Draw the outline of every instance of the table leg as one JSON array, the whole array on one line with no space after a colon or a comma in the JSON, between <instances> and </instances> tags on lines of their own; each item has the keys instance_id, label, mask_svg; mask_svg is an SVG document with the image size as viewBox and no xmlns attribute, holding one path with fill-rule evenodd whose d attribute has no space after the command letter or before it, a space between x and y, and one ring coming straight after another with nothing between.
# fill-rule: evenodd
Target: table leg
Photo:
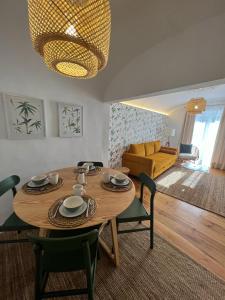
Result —
<instances>
[{"instance_id":1,"label":"table leg","mask_svg":"<svg viewBox=\"0 0 225 300\"><path fill-rule=\"evenodd\" d=\"M114 263L118 268L119 264L119 253L118 240L117 233L116 218L114 218L110 221L111 225L111 231L113 246L113 252L112 254L112 250L105 242L101 237L99 237L99 241L102 247L110 258L113 260Z\"/></svg>"},{"instance_id":2,"label":"table leg","mask_svg":"<svg viewBox=\"0 0 225 300\"><path fill-rule=\"evenodd\" d=\"M114 258L116 266L119 266L119 251L118 240L117 227L116 222L116 218L113 218L111 221L111 229L113 245Z\"/></svg>"},{"instance_id":3,"label":"table leg","mask_svg":"<svg viewBox=\"0 0 225 300\"><path fill-rule=\"evenodd\" d=\"M39 231L39 237L47 237L49 232L49 230L44 228L40 228Z\"/></svg>"}]
</instances>

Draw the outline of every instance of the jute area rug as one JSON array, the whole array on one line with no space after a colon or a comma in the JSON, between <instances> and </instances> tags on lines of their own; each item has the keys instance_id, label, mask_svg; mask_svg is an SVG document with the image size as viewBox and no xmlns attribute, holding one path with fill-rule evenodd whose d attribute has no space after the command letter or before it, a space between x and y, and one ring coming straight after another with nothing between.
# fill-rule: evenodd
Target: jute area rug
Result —
<instances>
[{"instance_id":1,"label":"jute area rug","mask_svg":"<svg viewBox=\"0 0 225 300\"><path fill-rule=\"evenodd\" d=\"M207 173L198 171L194 171L183 167L173 167L158 177L156 181L157 185L157 190L160 192L179 199L201 208L207 210L225 217L225 176L217 176Z\"/></svg>"},{"instance_id":2,"label":"jute area rug","mask_svg":"<svg viewBox=\"0 0 225 300\"><path fill-rule=\"evenodd\" d=\"M201 300L205 299L210 300L219 300L224 299L225 291L225 283L214 275L206 270L158 236L155 236L155 247L151 251L149 247L149 237L148 232L139 232L119 236L120 255L121 263L120 268L116 268L102 251L97 267L95 290L95 300L131 300L164 299ZM32 246L28 243L14 245L0 245L0 299L9 300L34 300L34 258ZM85 284L84 275L82 272L75 273L67 273L51 274L47 286L47 290L81 287ZM56 298L70 300L87 299L86 295L73 297ZM109 235L108 228L106 228L105 239L108 240ZM4 233L0 238L7 237Z\"/></svg>"}]
</instances>

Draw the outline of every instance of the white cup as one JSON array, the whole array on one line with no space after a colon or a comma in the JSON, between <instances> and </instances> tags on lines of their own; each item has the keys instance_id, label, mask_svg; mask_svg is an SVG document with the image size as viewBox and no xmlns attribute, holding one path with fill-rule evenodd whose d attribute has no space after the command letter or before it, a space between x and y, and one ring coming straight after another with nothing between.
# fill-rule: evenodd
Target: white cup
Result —
<instances>
[{"instance_id":1,"label":"white cup","mask_svg":"<svg viewBox=\"0 0 225 300\"><path fill-rule=\"evenodd\" d=\"M85 168L85 173L88 174L89 170L89 165L83 165L84 170Z\"/></svg>"},{"instance_id":2,"label":"white cup","mask_svg":"<svg viewBox=\"0 0 225 300\"><path fill-rule=\"evenodd\" d=\"M58 173L52 173L48 174L48 177L50 184L55 185L58 183L59 175Z\"/></svg>"},{"instance_id":3,"label":"white cup","mask_svg":"<svg viewBox=\"0 0 225 300\"><path fill-rule=\"evenodd\" d=\"M80 185L81 184L85 184L86 183L85 174L83 173L79 174L78 173L77 180Z\"/></svg>"},{"instance_id":4,"label":"white cup","mask_svg":"<svg viewBox=\"0 0 225 300\"><path fill-rule=\"evenodd\" d=\"M111 175L108 173L103 173L102 178L104 183L109 183L111 178Z\"/></svg>"},{"instance_id":5,"label":"white cup","mask_svg":"<svg viewBox=\"0 0 225 300\"><path fill-rule=\"evenodd\" d=\"M73 194L76 196L81 196L85 194L85 190L82 184L75 184L73 187Z\"/></svg>"}]
</instances>

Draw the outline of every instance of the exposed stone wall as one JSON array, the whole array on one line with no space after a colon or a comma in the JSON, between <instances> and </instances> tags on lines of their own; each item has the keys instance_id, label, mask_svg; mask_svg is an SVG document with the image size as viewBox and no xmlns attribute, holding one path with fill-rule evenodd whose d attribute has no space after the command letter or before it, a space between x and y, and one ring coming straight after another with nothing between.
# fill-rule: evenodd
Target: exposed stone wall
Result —
<instances>
[{"instance_id":1,"label":"exposed stone wall","mask_svg":"<svg viewBox=\"0 0 225 300\"><path fill-rule=\"evenodd\" d=\"M164 115L126 105L119 103L110 105L110 117L109 140L109 148L108 152L109 158L109 165L112 167L116 167L121 166L121 158L124 151L128 148L131 143L140 143L148 141L156 140L160 140L164 144L168 141L167 132L167 121L168 117Z\"/></svg>"}]
</instances>

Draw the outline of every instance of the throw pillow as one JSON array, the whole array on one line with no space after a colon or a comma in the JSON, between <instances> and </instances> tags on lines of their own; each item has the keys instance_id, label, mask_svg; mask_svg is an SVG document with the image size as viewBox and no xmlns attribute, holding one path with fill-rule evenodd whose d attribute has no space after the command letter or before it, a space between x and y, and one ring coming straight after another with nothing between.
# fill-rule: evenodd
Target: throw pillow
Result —
<instances>
[{"instance_id":1,"label":"throw pillow","mask_svg":"<svg viewBox=\"0 0 225 300\"><path fill-rule=\"evenodd\" d=\"M131 144L130 147L130 151L131 153L143 156L145 156L145 148L144 143L140 144Z\"/></svg>"},{"instance_id":2,"label":"throw pillow","mask_svg":"<svg viewBox=\"0 0 225 300\"><path fill-rule=\"evenodd\" d=\"M154 149L155 151L153 152L159 152L161 147L161 145L160 141L155 141L154 144Z\"/></svg>"},{"instance_id":3,"label":"throw pillow","mask_svg":"<svg viewBox=\"0 0 225 300\"><path fill-rule=\"evenodd\" d=\"M149 143L145 143L145 155L148 156L154 153L155 149L154 151L154 142L147 142Z\"/></svg>"},{"instance_id":4,"label":"throw pillow","mask_svg":"<svg viewBox=\"0 0 225 300\"><path fill-rule=\"evenodd\" d=\"M192 144L180 144L180 153L187 153L191 154L192 150Z\"/></svg>"}]
</instances>

